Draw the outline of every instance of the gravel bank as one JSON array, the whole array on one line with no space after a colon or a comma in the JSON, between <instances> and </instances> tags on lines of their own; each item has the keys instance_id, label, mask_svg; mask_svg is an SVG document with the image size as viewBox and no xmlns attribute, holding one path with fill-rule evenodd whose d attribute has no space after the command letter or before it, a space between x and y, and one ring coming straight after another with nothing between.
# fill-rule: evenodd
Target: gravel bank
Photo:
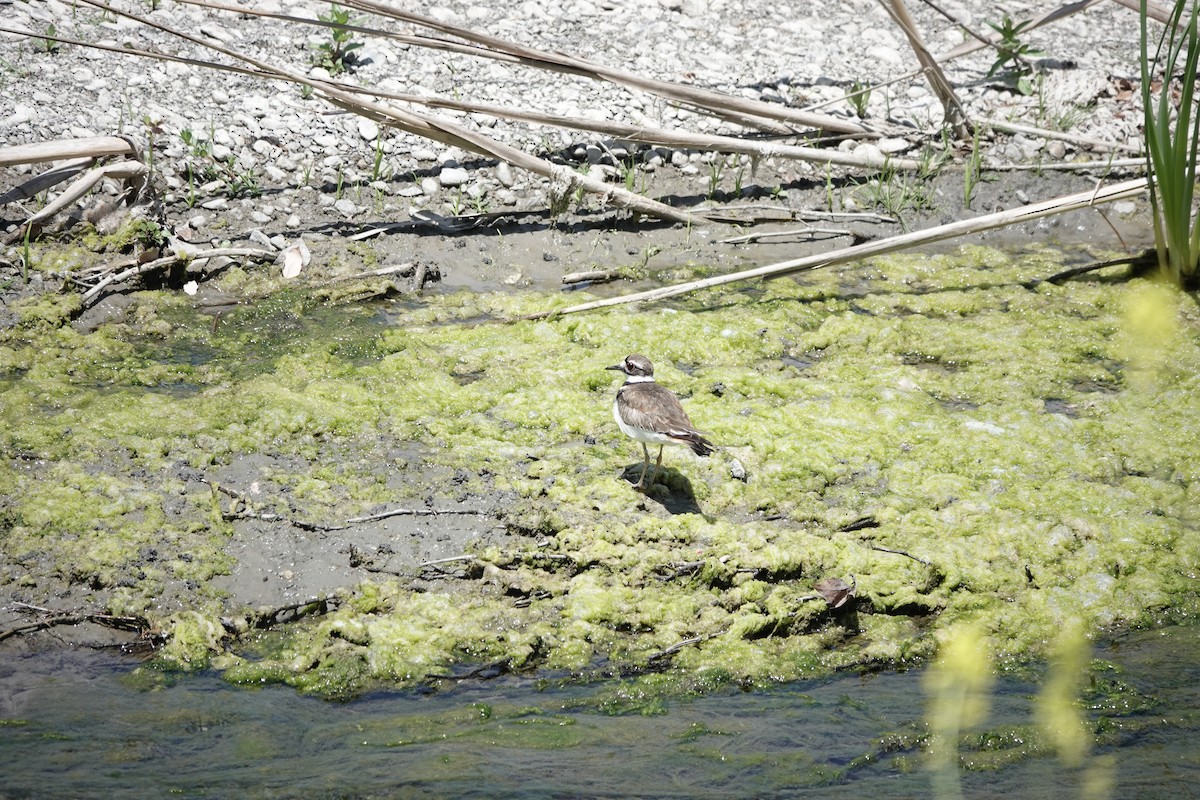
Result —
<instances>
[{"instance_id":1,"label":"gravel bank","mask_svg":"<svg viewBox=\"0 0 1200 800\"><path fill-rule=\"evenodd\" d=\"M296 231L318 221L405 220L424 208L441 214L546 208L546 180L338 112L290 85L66 45L48 51L44 41L5 33L0 40L6 86L0 101L0 146L117 132L145 143L153 137L156 167L164 182L169 211L203 230L215 217L233 212L241 225ZM530 1L500 6L447 1L423 11L433 18L550 51L559 51L644 75L800 108L834 100L823 112L853 117L842 97L854 82L874 84L902 76L916 68L912 51L879 4L867 0L813 5L685 0L582 0L549 4ZM1124 144L1135 142L1139 119L1128 85L1137 73L1137 22L1135 13L1108 2L1021 38L1043 52L1044 79L1033 96L1022 97L985 78L995 55L983 51L952 61L947 71L971 115L1010 119ZM673 106L652 95L590 80L357 36L363 45L348 79L386 91L436 95L560 114L703 132L737 132L735 126ZM312 59L330 35L322 29L167 2L150 12L145 4L126 3L123 8L264 60L321 76ZM7 27L132 47L198 58L214 58L206 49L127 19L54 0L4 3ZM606 165L616 144L573 131L509 123L487 115L438 111L460 123L532 153L551 154L619 181L619 171ZM647 194L670 191L710 196L714 176L732 186L733 171L716 176L711 154L643 147L632 150ZM918 139L939 129L942 109L923 81L911 79L871 92L868 122L908 135L915 156ZM1072 143L1006 135L983 143L986 164L1096 158ZM1018 19L1038 12L1038 3L947 3L946 10L980 32L1007 13ZM769 188L825 180L824 166L770 159L754 166L756 183ZM922 5L911 9L935 54L962 44L966 34ZM255 8L311 19L328 11L327 3L268 0Z\"/></svg>"}]
</instances>

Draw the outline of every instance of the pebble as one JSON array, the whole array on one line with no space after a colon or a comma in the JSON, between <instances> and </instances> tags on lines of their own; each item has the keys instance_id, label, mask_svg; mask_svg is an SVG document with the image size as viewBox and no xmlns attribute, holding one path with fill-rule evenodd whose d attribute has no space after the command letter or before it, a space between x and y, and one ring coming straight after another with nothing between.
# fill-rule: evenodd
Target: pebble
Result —
<instances>
[{"instance_id":1,"label":"pebble","mask_svg":"<svg viewBox=\"0 0 1200 800\"><path fill-rule=\"evenodd\" d=\"M354 216L358 212L358 208L355 203L347 198L342 198L334 201L333 206L336 211L346 217Z\"/></svg>"},{"instance_id":2,"label":"pebble","mask_svg":"<svg viewBox=\"0 0 1200 800\"><path fill-rule=\"evenodd\" d=\"M459 167L445 167L440 171L438 179L443 187L453 187L462 185L466 183L470 180L470 175L466 169Z\"/></svg>"},{"instance_id":3,"label":"pebble","mask_svg":"<svg viewBox=\"0 0 1200 800\"><path fill-rule=\"evenodd\" d=\"M379 134L380 130L378 124L371 120L364 117L359 117L357 125L358 135L364 140L370 142L375 141Z\"/></svg>"},{"instance_id":4,"label":"pebble","mask_svg":"<svg viewBox=\"0 0 1200 800\"><path fill-rule=\"evenodd\" d=\"M511 166L508 162L500 161L495 168L495 176L502 186L510 189L515 185L515 180Z\"/></svg>"},{"instance_id":5,"label":"pebble","mask_svg":"<svg viewBox=\"0 0 1200 800\"><path fill-rule=\"evenodd\" d=\"M435 195L440 191L441 185L437 178L431 177L425 177L420 182L420 187L423 194L427 196L431 196Z\"/></svg>"}]
</instances>

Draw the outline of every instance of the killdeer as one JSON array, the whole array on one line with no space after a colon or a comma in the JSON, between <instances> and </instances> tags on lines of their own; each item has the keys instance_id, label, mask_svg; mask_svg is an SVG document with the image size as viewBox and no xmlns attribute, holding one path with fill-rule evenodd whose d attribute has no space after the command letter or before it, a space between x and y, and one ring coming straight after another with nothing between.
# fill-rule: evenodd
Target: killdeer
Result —
<instances>
[{"instance_id":1,"label":"killdeer","mask_svg":"<svg viewBox=\"0 0 1200 800\"><path fill-rule=\"evenodd\" d=\"M643 356L631 353L621 363L605 368L623 372L627 378L618 391L613 406L613 415L621 431L643 445L644 464L641 476L633 488L640 489L653 484L655 475L661 466L663 447L668 444L689 446L698 456L706 456L713 452L713 445L694 427L675 394L655 382L652 363ZM648 485L645 481L650 462L648 444L660 444L657 462Z\"/></svg>"}]
</instances>

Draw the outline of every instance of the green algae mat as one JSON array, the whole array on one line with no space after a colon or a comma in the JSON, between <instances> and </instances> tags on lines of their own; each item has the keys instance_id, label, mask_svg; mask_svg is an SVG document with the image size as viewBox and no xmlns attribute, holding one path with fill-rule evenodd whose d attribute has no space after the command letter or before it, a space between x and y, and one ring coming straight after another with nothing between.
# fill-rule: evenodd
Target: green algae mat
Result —
<instances>
[{"instance_id":1,"label":"green algae mat","mask_svg":"<svg viewBox=\"0 0 1200 800\"><path fill-rule=\"evenodd\" d=\"M1045 656L1063 628L1101 631L1193 617L1200 606L1200 316L1194 298L1117 271L1055 285L1040 280L1062 269L1062 255L1040 250L1012 255L974 247L952 255L908 255L650 306L529 322L497 323L568 302L564 296L534 293L461 293L363 308L280 290L212 324L175 294L143 292L127 320L84 336L68 327L70 301L50 296L18 307L21 324L0 334L0 523L4 593L34 603L65 597L148 618L166 637L150 668L214 667L235 682L282 681L332 698L492 670L580 678L640 675L643 683L688 690L736 682L750 685L816 675L845 667L892 668L924 660L962 623L973 622L996 658ZM269 517L321 534L323 522L353 546L354 524L414 496L478 503L506 535L468 540L447 563L370 572L282 621L278 610L254 608L218 581L238 566L229 544L240 519ZM644 496L630 488L641 467L641 447L619 433L610 412L619 376L605 369L633 351L644 354L719 450L707 460L669 448L659 482ZM221 492L214 474L247 453L274 458L271 492L251 504Z\"/></svg>"}]
</instances>

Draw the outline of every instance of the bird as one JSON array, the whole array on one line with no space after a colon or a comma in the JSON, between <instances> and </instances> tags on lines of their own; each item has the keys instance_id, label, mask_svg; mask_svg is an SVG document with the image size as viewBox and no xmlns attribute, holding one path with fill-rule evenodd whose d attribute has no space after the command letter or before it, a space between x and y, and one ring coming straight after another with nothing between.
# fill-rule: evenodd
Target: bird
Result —
<instances>
[{"instance_id":1,"label":"bird","mask_svg":"<svg viewBox=\"0 0 1200 800\"><path fill-rule=\"evenodd\" d=\"M662 461L663 447L668 444L686 446L699 456L707 456L714 451L714 445L694 427L676 395L671 391L655 382L653 363L643 355L629 354L621 363L604 368L622 372L627 377L617 392L613 406L613 416L622 432L642 444L644 456L643 470L634 488L641 490L652 484ZM660 448L654 471L648 485L645 480L650 463L648 444L658 444Z\"/></svg>"}]
</instances>

